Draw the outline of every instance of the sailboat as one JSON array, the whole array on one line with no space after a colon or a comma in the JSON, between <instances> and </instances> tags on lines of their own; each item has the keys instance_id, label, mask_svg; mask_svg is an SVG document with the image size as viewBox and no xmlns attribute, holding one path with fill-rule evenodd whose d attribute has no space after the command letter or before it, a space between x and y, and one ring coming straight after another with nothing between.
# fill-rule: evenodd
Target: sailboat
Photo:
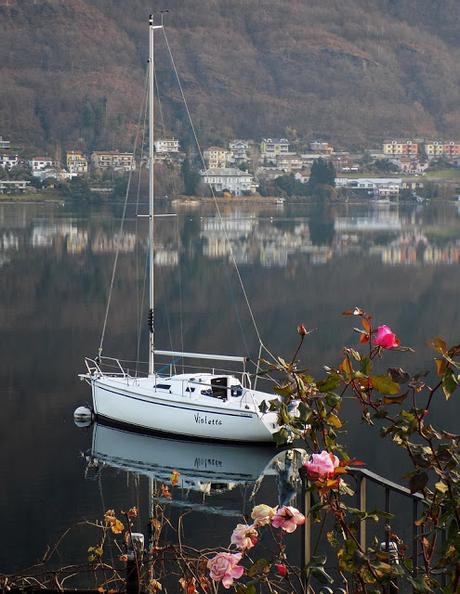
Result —
<instances>
[{"instance_id":1,"label":"sailboat","mask_svg":"<svg viewBox=\"0 0 460 594\"><path fill-rule=\"evenodd\" d=\"M247 370L248 357L157 350L154 343L154 313L155 291L154 258L154 35L156 30L163 28L163 24L155 26L152 15L149 21L149 60L148 93L149 129L149 316L148 376L144 377L132 376L119 359L102 356L101 351L96 358L85 358L87 372L79 375L91 385L94 415L99 418L141 429L196 438L237 442L273 442L273 436L279 429L277 413L269 410L269 403L279 396L257 390ZM241 372L217 372L215 368L198 370L191 373L174 373L172 364L168 375L155 372L155 364L158 357L177 358L184 360L201 361L205 360L241 366Z\"/></svg>"}]
</instances>

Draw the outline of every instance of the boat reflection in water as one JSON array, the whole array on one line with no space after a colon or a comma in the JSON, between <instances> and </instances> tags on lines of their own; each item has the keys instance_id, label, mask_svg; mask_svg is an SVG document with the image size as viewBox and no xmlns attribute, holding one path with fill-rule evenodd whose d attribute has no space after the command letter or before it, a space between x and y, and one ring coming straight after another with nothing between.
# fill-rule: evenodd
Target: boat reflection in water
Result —
<instances>
[{"instance_id":1,"label":"boat reflection in water","mask_svg":"<svg viewBox=\"0 0 460 594\"><path fill-rule=\"evenodd\" d=\"M91 453L87 456L87 474L95 472L97 476L107 467L113 468L143 476L160 483L170 484L173 471L179 473L177 485L186 496L197 492L205 495L213 495L229 491L239 486L245 487L254 496L265 476L275 477L277 483L279 504L287 504L295 495L299 480L298 470L306 456L305 450L294 448L287 450L278 450L270 446L250 445L236 445L225 443L213 443L147 435L94 422Z\"/></svg>"}]
</instances>

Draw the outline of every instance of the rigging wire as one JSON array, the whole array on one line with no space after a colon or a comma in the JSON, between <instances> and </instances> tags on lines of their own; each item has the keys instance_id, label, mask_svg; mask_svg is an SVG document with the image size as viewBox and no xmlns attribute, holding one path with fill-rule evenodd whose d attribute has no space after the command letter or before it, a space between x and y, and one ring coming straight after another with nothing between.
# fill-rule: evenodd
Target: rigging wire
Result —
<instances>
[{"instance_id":1,"label":"rigging wire","mask_svg":"<svg viewBox=\"0 0 460 594\"><path fill-rule=\"evenodd\" d=\"M116 272L117 268L120 249L120 241L118 241L113 264L112 273L103 326L102 328L100 341L98 349L98 357L102 356L103 346L111 303ZM141 103L133 149L134 156L136 153L139 137L140 126L148 84L148 74L145 75L144 92ZM132 173L131 169L129 172L122 215L119 228L118 237L121 238L123 233L128 201L129 193L131 185Z\"/></svg>"},{"instance_id":2,"label":"rigging wire","mask_svg":"<svg viewBox=\"0 0 460 594\"><path fill-rule=\"evenodd\" d=\"M251 306L234 253L223 219L215 194L212 184L209 184L211 193L225 237L229 247L230 255L240 286L257 337L260 345L273 360L277 362L276 358L264 344ZM189 122L199 155L204 170L206 165L191 114L171 49L165 28L164 26L162 30L168 52L175 75L178 86L186 111Z\"/></svg>"}]
</instances>

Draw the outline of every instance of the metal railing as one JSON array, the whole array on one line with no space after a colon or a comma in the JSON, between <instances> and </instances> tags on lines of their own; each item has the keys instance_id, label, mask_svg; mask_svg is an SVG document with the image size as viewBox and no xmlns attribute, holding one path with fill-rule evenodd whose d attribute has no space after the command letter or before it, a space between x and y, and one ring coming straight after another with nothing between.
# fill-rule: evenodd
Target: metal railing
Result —
<instances>
[{"instance_id":1,"label":"metal railing","mask_svg":"<svg viewBox=\"0 0 460 594\"><path fill-rule=\"evenodd\" d=\"M384 512L391 514L391 508L392 496L398 495L408 499L411 503L411 557L414 577L416 577L419 569L419 530L416 522L418 518L419 506L426 501L421 493L412 493L409 489L367 469L353 467L348 470L348 474L354 478L356 485L355 495L357 508L362 512L368 512L368 487L371 482L384 492ZM301 469L300 473L302 482L302 510L306 519L303 529L302 552L302 561L305 568L309 565L313 558L312 543L312 519L311 515L312 503L312 493L307 489L308 479L305 469ZM391 528L390 521L386 520L384 531L384 539L381 550L386 552L390 559L393 555L397 560L397 552L396 543L391 542ZM360 519L359 524L359 545L362 550L366 552L368 539L366 519ZM341 587L337 588L320 588L320 592L348 592L348 588ZM387 592L393 591L388 586Z\"/></svg>"}]
</instances>

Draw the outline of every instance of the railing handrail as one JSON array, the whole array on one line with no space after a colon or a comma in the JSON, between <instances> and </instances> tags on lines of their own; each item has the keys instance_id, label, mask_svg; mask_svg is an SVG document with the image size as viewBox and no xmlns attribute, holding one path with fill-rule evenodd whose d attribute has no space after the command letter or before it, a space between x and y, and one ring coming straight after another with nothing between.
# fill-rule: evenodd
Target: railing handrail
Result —
<instances>
[{"instance_id":1,"label":"railing handrail","mask_svg":"<svg viewBox=\"0 0 460 594\"><path fill-rule=\"evenodd\" d=\"M425 499L421 493L417 492L413 493L406 487L387 479L380 475L365 468L351 467L348 470L351 475L364 477L375 483L392 491L400 494L423 502Z\"/></svg>"}]
</instances>

